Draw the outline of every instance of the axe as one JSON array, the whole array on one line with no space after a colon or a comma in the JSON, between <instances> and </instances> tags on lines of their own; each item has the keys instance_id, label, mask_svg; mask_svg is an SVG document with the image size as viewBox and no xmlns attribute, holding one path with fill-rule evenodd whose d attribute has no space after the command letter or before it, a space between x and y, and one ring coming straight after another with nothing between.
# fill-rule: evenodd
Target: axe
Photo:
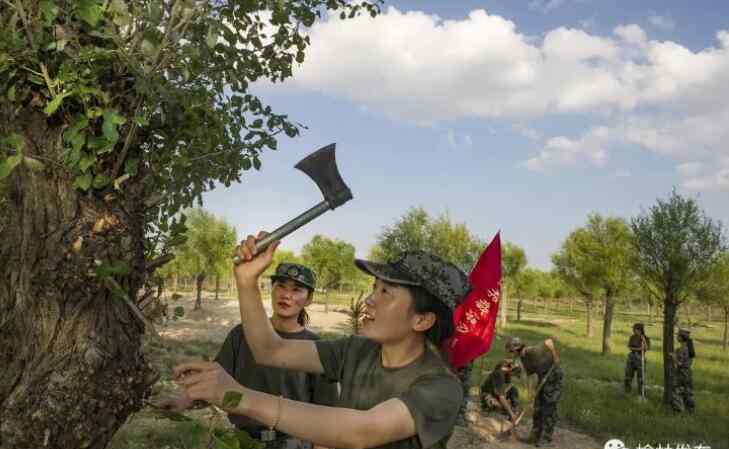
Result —
<instances>
[{"instance_id":1,"label":"axe","mask_svg":"<svg viewBox=\"0 0 729 449\"><path fill-rule=\"evenodd\" d=\"M270 243L281 239L329 210L335 209L353 198L352 193L341 177L337 167L335 156L335 148L336 144L332 143L307 156L294 166L305 173L316 183L324 197L324 200L276 229L271 233L256 243L256 252L263 251ZM236 255L233 260L237 266L240 262L240 258Z\"/></svg>"}]
</instances>

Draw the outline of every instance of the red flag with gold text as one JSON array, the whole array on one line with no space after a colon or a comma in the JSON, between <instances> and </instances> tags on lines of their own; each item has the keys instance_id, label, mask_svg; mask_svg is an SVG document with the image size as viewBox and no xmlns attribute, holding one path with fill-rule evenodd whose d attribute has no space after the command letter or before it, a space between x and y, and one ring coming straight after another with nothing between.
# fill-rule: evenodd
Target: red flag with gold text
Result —
<instances>
[{"instance_id":1,"label":"red flag with gold text","mask_svg":"<svg viewBox=\"0 0 729 449\"><path fill-rule=\"evenodd\" d=\"M501 295L501 256L500 233L497 233L480 257L469 276L472 285L472 289L465 299L454 311L454 335L444 344L451 364L455 369L459 369L489 350L493 340Z\"/></svg>"}]
</instances>

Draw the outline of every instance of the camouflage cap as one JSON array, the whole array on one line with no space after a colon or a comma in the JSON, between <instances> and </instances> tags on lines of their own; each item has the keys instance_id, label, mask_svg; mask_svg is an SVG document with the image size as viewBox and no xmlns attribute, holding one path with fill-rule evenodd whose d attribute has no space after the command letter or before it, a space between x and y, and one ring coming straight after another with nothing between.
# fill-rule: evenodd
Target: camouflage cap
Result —
<instances>
[{"instance_id":1,"label":"camouflage cap","mask_svg":"<svg viewBox=\"0 0 729 449\"><path fill-rule=\"evenodd\" d=\"M516 350L517 350L523 346L525 345L522 342L519 337L513 337L509 339L505 345L505 349L510 352Z\"/></svg>"},{"instance_id":2,"label":"camouflage cap","mask_svg":"<svg viewBox=\"0 0 729 449\"><path fill-rule=\"evenodd\" d=\"M316 277L313 271L308 267L304 265L293 263L282 262L277 267L275 273L271 276L272 282L281 279L290 279L300 283L313 290L316 288Z\"/></svg>"},{"instance_id":3,"label":"camouflage cap","mask_svg":"<svg viewBox=\"0 0 729 449\"><path fill-rule=\"evenodd\" d=\"M680 336L689 337L691 332L689 329L685 328L680 328L678 331L678 335Z\"/></svg>"},{"instance_id":4,"label":"camouflage cap","mask_svg":"<svg viewBox=\"0 0 729 449\"><path fill-rule=\"evenodd\" d=\"M407 251L399 259L385 263L379 263L359 259L355 260L356 266L363 271L375 277L391 283L405 285L421 287L437 298L452 310L460 304L470 290L471 286L466 274L455 265L435 255L422 251Z\"/></svg>"}]
</instances>

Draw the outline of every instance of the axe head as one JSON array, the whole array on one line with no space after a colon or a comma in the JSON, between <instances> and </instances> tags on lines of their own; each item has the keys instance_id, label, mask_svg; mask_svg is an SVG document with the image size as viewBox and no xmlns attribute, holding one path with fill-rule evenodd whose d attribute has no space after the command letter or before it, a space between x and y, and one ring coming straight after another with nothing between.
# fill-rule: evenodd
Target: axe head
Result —
<instances>
[{"instance_id":1,"label":"axe head","mask_svg":"<svg viewBox=\"0 0 729 449\"><path fill-rule=\"evenodd\" d=\"M335 148L336 144L333 143L318 150L298 162L295 167L308 175L317 184L325 199L328 202L330 209L334 209L353 198L353 195L341 177L337 167L335 156Z\"/></svg>"}]
</instances>

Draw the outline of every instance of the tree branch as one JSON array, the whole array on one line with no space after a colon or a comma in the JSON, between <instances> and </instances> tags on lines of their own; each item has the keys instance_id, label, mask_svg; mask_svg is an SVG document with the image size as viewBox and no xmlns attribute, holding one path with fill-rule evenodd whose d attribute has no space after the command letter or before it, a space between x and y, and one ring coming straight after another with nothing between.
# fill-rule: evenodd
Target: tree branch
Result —
<instances>
[{"instance_id":1,"label":"tree branch","mask_svg":"<svg viewBox=\"0 0 729 449\"><path fill-rule=\"evenodd\" d=\"M16 0L15 5L20 17L24 27L31 48L35 49L35 46L29 22L24 9L20 0Z\"/></svg>"},{"instance_id":2,"label":"tree branch","mask_svg":"<svg viewBox=\"0 0 729 449\"><path fill-rule=\"evenodd\" d=\"M147 264L146 269L149 272L151 272L175 259L176 256L173 254L167 254L154 259Z\"/></svg>"}]
</instances>

